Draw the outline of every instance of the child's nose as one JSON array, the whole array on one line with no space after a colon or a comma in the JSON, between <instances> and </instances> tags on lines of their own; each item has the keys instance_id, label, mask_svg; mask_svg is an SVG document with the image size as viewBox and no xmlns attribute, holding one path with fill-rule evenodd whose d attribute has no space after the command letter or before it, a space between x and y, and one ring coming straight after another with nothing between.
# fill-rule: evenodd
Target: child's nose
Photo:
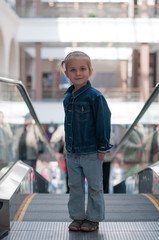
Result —
<instances>
[{"instance_id":1,"label":"child's nose","mask_svg":"<svg viewBox=\"0 0 159 240\"><path fill-rule=\"evenodd\" d=\"M77 70L76 73L78 75L80 75L80 70Z\"/></svg>"}]
</instances>

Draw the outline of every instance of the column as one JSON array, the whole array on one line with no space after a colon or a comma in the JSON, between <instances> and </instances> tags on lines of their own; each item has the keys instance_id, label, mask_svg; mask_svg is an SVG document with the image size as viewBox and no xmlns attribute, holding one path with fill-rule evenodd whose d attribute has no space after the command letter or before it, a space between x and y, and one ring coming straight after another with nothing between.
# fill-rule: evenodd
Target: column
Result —
<instances>
[{"instance_id":1,"label":"column","mask_svg":"<svg viewBox=\"0 0 159 240\"><path fill-rule=\"evenodd\" d=\"M16 11L18 14L19 15L22 17L26 17L26 1L24 0L16 0Z\"/></svg>"},{"instance_id":2,"label":"column","mask_svg":"<svg viewBox=\"0 0 159 240\"><path fill-rule=\"evenodd\" d=\"M148 17L148 7L147 0L142 0L141 11L141 17Z\"/></svg>"},{"instance_id":3,"label":"column","mask_svg":"<svg viewBox=\"0 0 159 240\"><path fill-rule=\"evenodd\" d=\"M159 66L158 68L159 64L159 51L157 51L156 54L156 80L158 84L159 82Z\"/></svg>"},{"instance_id":4,"label":"column","mask_svg":"<svg viewBox=\"0 0 159 240\"><path fill-rule=\"evenodd\" d=\"M36 0L36 16L42 16L42 4L41 0Z\"/></svg>"},{"instance_id":5,"label":"column","mask_svg":"<svg viewBox=\"0 0 159 240\"><path fill-rule=\"evenodd\" d=\"M134 50L133 53L132 68L133 68L132 71L133 72L132 77L132 86L133 88L137 88L139 87L138 80L138 75L139 61L139 55L138 50Z\"/></svg>"},{"instance_id":6,"label":"column","mask_svg":"<svg viewBox=\"0 0 159 240\"><path fill-rule=\"evenodd\" d=\"M130 56L128 59L127 65L128 63L127 70L127 87L130 88L132 87L133 76L132 69L133 63L132 65L133 57L134 56Z\"/></svg>"},{"instance_id":7,"label":"column","mask_svg":"<svg viewBox=\"0 0 159 240\"><path fill-rule=\"evenodd\" d=\"M121 7L121 17L127 17L127 5L126 4L122 4Z\"/></svg>"},{"instance_id":8,"label":"column","mask_svg":"<svg viewBox=\"0 0 159 240\"><path fill-rule=\"evenodd\" d=\"M36 54L35 59L35 87L36 85L35 90L35 99L37 100L41 100L42 98L42 67L41 52L41 45L43 44L39 43L35 43Z\"/></svg>"},{"instance_id":9,"label":"column","mask_svg":"<svg viewBox=\"0 0 159 240\"><path fill-rule=\"evenodd\" d=\"M52 87L53 97L56 98L56 96L58 93L57 89L58 90L59 89L59 85L58 70L58 66L57 68L58 64L58 61L56 60L55 59L52 63L52 68L53 82Z\"/></svg>"},{"instance_id":10,"label":"column","mask_svg":"<svg viewBox=\"0 0 159 240\"><path fill-rule=\"evenodd\" d=\"M20 48L20 80L24 83L22 84L26 85L26 81L25 66L25 52L23 48L21 46Z\"/></svg>"},{"instance_id":11,"label":"column","mask_svg":"<svg viewBox=\"0 0 159 240\"><path fill-rule=\"evenodd\" d=\"M128 6L128 16L129 18L133 18L134 16L134 1L130 0Z\"/></svg>"},{"instance_id":12,"label":"column","mask_svg":"<svg viewBox=\"0 0 159 240\"><path fill-rule=\"evenodd\" d=\"M54 90L57 90L58 86L57 79L57 62L55 59L52 63L52 69L53 81L53 85L52 86Z\"/></svg>"},{"instance_id":13,"label":"column","mask_svg":"<svg viewBox=\"0 0 159 240\"><path fill-rule=\"evenodd\" d=\"M141 75L140 82L140 96L142 100L146 101L148 99L149 95L149 45L146 43L145 43L141 45L140 58L140 77Z\"/></svg>"},{"instance_id":14,"label":"column","mask_svg":"<svg viewBox=\"0 0 159 240\"><path fill-rule=\"evenodd\" d=\"M120 63L120 68L121 76L122 86L123 92L126 92L127 90L127 61L125 60L121 60Z\"/></svg>"},{"instance_id":15,"label":"column","mask_svg":"<svg viewBox=\"0 0 159 240\"><path fill-rule=\"evenodd\" d=\"M159 4L158 0L155 0L155 5L154 3L155 7L154 5L155 9L155 12L154 10L155 16L156 17L158 17L159 13L159 9L158 4Z\"/></svg>"}]
</instances>

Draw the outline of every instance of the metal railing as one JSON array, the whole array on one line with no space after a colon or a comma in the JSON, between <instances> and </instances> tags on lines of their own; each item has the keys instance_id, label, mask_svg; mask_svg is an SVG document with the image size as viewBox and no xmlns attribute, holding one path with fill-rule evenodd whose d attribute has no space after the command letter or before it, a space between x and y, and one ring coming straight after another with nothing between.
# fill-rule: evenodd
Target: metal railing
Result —
<instances>
[{"instance_id":1,"label":"metal railing","mask_svg":"<svg viewBox=\"0 0 159 240\"><path fill-rule=\"evenodd\" d=\"M139 101L141 100L141 96L140 89L138 88L129 88L125 91L124 92L122 88L97 88L107 99L110 98L111 100L115 100L117 99L121 101ZM64 94L67 89L53 89L49 88L51 89L43 89L42 92L42 99L40 100L49 100L47 101L54 100L60 100L64 99ZM34 90L28 90L28 93L30 97L32 100L36 100L35 98L35 94ZM150 94L152 93L153 89L150 89Z\"/></svg>"},{"instance_id":2,"label":"metal railing","mask_svg":"<svg viewBox=\"0 0 159 240\"><path fill-rule=\"evenodd\" d=\"M60 2L53 1L55 2L41 2L41 7L40 16L43 17L51 18L64 17L85 17L108 18L126 18L130 17L139 18L142 16L142 4L139 5L135 4L130 4L126 1L121 3L117 2L112 3L111 1L109 2L87 2L83 3L79 1L78 3L70 2L65 1L60 3ZM22 1L17 4L13 4L13 2L8 0L5 1L10 5L11 8L15 10L17 14L21 17L37 17L37 14L36 5L35 1ZM148 4L147 14L149 18L158 18L159 16L159 4Z\"/></svg>"}]
</instances>

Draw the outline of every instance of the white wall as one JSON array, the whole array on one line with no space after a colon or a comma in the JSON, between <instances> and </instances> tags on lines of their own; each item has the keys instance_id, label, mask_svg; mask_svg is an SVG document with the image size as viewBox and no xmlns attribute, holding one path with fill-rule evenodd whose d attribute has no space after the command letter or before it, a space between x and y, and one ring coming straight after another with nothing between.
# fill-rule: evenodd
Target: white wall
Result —
<instances>
[{"instance_id":1,"label":"white wall","mask_svg":"<svg viewBox=\"0 0 159 240\"><path fill-rule=\"evenodd\" d=\"M78 42L98 42L137 43L159 43L158 25L159 27L159 19L147 18L141 18L137 19L129 18L90 18L51 18L53 19L45 18L31 18L27 19L21 19L19 28L18 33L18 41L21 42Z\"/></svg>"},{"instance_id":2,"label":"white wall","mask_svg":"<svg viewBox=\"0 0 159 240\"><path fill-rule=\"evenodd\" d=\"M3 66L0 66L0 72L1 76L14 78L19 79L19 44L17 41L17 34L19 23L19 19L17 15L12 11L5 1L1 0L0 3L0 41L1 47L0 45L1 52L4 52L3 61ZM1 59L0 62L2 61Z\"/></svg>"}]
</instances>

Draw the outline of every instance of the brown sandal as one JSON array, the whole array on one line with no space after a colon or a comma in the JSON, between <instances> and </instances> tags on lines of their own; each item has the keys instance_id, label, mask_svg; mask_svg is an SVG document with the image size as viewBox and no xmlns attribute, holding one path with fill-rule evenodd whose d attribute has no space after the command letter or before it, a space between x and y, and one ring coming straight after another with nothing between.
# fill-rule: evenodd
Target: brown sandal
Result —
<instances>
[{"instance_id":1,"label":"brown sandal","mask_svg":"<svg viewBox=\"0 0 159 240\"><path fill-rule=\"evenodd\" d=\"M81 230L81 226L83 222L83 220L75 220L68 226L70 227L68 227L70 231L80 231Z\"/></svg>"},{"instance_id":2,"label":"brown sandal","mask_svg":"<svg viewBox=\"0 0 159 240\"><path fill-rule=\"evenodd\" d=\"M95 222L87 220L84 220L83 224L81 226L81 231L92 232L92 231L96 231L99 227L99 222Z\"/></svg>"}]
</instances>

